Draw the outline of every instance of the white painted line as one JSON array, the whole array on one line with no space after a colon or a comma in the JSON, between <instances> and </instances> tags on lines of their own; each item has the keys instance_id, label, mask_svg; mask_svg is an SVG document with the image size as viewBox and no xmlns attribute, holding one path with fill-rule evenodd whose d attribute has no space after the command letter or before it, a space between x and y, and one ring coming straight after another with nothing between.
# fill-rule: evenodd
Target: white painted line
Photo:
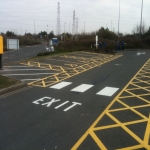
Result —
<instances>
[{"instance_id":1,"label":"white painted line","mask_svg":"<svg viewBox=\"0 0 150 150\"><path fill-rule=\"evenodd\" d=\"M5 72L8 71L6 72L11 71L15 71L28 70L51 70L49 69L12 69L10 70L2 70L2 72Z\"/></svg>"},{"instance_id":2,"label":"white painted line","mask_svg":"<svg viewBox=\"0 0 150 150\"><path fill-rule=\"evenodd\" d=\"M84 92L90 88L94 86L95 85L85 84L81 84L81 85L71 90L71 91L78 92Z\"/></svg>"},{"instance_id":3,"label":"white painted line","mask_svg":"<svg viewBox=\"0 0 150 150\"><path fill-rule=\"evenodd\" d=\"M57 84L50 87L50 88L59 89L60 89L73 83L71 82L61 82Z\"/></svg>"},{"instance_id":4,"label":"white painted line","mask_svg":"<svg viewBox=\"0 0 150 150\"><path fill-rule=\"evenodd\" d=\"M55 109L57 109L63 106L64 105L70 101L67 101L55 107Z\"/></svg>"},{"instance_id":5,"label":"white painted line","mask_svg":"<svg viewBox=\"0 0 150 150\"><path fill-rule=\"evenodd\" d=\"M73 104L67 108L62 111L67 111L77 105L83 105L81 103L73 102L72 101Z\"/></svg>"},{"instance_id":6,"label":"white painted line","mask_svg":"<svg viewBox=\"0 0 150 150\"><path fill-rule=\"evenodd\" d=\"M118 90L120 89L118 88L110 87L106 87L97 93L95 94L100 95L107 96L111 96Z\"/></svg>"},{"instance_id":7,"label":"white painted line","mask_svg":"<svg viewBox=\"0 0 150 150\"><path fill-rule=\"evenodd\" d=\"M5 67L13 68L16 67L34 67L32 66L2 66Z\"/></svg>"},{"instance_id":8,"label":"white painted line","mask_svg":"<svg viewBox=\"0 0 150 150\"><path fill-rule=\"evenodd\" d=\"M34 75L47 74L56 74L54 73L32 73L30 74L1 74L4 76L9 76L22 75Z\"/></svg>"},{"instance_id":9,"label":"white painted line","mask_svg":"<svg viewBox=\"0 0 150 150\"><path fill-rule=\"evenodd\" d=\"M36 79L21 79L21 81L33 80L40 80L40 78Z\"/></svg>"}]
</instances>

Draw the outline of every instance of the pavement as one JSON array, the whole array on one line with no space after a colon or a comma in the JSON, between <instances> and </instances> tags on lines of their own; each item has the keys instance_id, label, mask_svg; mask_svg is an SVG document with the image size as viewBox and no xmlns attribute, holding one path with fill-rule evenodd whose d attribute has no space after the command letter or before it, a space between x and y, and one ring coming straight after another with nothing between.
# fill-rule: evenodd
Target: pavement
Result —
<instances>
[{"instance_id":1,"label":"pavement","mask_svg":"<svg viewBox=\"0 0 150 150\"><path fill-rule=\"evenodd\" d=\"M121 51L115 55L80 52L60 56L48 57L37 59L21 61L18 63L11 65L5 65L3 71L0 71L0 74L18 79L28 84L28 86L0 96L0 120L4 120L0 124L0 149L5 150L13 149L18 150L22 149L23 150L46 150L93 149L100 149L105 150L118 149L122 150L129 149L150 149L150 128L150 81L149 77L150 73L150 50L140 51Z\"/></svg>"}]
</instances>

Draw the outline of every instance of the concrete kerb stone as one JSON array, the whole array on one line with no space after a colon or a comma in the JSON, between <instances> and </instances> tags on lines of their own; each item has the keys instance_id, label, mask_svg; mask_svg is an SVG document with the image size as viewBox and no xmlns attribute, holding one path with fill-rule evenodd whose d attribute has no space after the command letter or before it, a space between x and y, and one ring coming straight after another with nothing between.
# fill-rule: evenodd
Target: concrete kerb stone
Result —
<instances>
[{"instance_id":1,"label":"concrete kerb stone","mask_svg":"<svg viewBox=\"0 0 150 150\"><path fill-rule=\"evenodd\" d=\"M28 85L24 82L23 82L16 84L12 86L10 86L6 88L0 89L0 95L5 94L9 92L11 92L20 88L27 86Z\"/></svg>"}]
</instances>

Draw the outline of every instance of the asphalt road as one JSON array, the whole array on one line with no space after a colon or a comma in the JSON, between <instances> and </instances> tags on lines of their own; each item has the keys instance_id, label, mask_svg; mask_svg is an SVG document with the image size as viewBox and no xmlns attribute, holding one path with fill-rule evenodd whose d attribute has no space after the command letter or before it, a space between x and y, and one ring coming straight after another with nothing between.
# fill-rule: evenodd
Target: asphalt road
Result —
<instances>
[{"instance_id":1,"label":"asphalt road","mask_svg":"<svg viewBox=\"0 0 150 150\"><path fill-rule=\"evenodd\" d=\"M20 79L26 78L27 83L31 86L0 96L0 150L28 150L59 150L80 149L82 150L91 149L95 150L100 149L104 150L121 149L125 148L130 149L146 149L150 148L149 133L150 117L149 119L150 109L150 91L149 87L150 83L149 77L150 73L150 51L123 51L118 54L118 56L103 55L84 53L85 52L74 53L63 57L49 58L54 60L40 59L34 62L22 62L9 67L22 69L25 67L30 67L33 69L44 69L51 68L48 70L44 70L45 73L49 73L49 75L41 75L37 73L38 77L32 74L35 70L30 71L30 79L37 78L35 81L31 82L27 80L27 76L13 75L13 77ZM5 75L8 76L8 73L12 77L12 72L7 72L8 66L2 70L6 70ZM64 62L61 69L58 60ZM29 74L28 70L22 70L24 74L27 73ZM20 70L16 70L15 74L19 74ZM67 65L71 65L67 69ZM0 74L4 74L1 70ZM54 72L54 76L50 74ZM77 89L78 86L82 86L81 87Z\"/></svg>"},{"instance_id":2,"label":"asphalt road","mask_svg":"<svg viewBox=\"0 0 150 150\"><path fill-rule=\"evenodd\" d=\"M39 44L41 45L30 46L20 47L20 49L18 50L10 50L5 52L2 56L2 64L4 65L10 63L19 61L25 59L37 56L38 53L45 51L45 49L46 45L44 44Z\"/></svg>"}]
</instances>

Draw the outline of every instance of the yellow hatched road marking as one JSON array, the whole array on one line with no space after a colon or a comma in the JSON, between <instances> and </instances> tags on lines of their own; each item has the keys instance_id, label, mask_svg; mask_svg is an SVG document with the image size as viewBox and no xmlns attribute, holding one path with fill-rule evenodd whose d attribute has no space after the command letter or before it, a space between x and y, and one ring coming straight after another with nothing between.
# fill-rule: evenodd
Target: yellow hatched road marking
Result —
<instances>
[{"instance_id":1,"label":"yellow hatched road marking","mask_svg":"<svg viewBox=\"0 0 150 150\"><path fill-rule=\"evenodd\" d=\"M122 56L123 55L101 55L105 57L104 58L103 62L101 62L100 63L98 55L97 57L94 57L95 59L91 58L78 57L66 55L64 55L59 57L72 58L77 60L77 62L82 61L83 61L82 64L76 63L78 64L65 64L66 66L69 65L70 67L57 66L55 65L42 63L30 61L26 62L21 62L21 64L26 65L34 66L42 68L47 68L51 70L59 71L60 72L53 75L43 78L39 80L38 80L28 83L28 85L32 85L36 86L45 87L50 86L56 83L64 80L73 76L78 75L78 74L86 71L93 68L101 65L118 58ZM95 60L96 58L98 59L96 60Z\"/></svg>"},{"instance_id":2,"label":"yellow hatched road marking","mask_svg":"<svg viewBox=\"0 0 150 150\"><path fill-rule=\"evenodd\" d=\"M106 150L108 146L103 144L103 141L101 141L101 138L96 135L95 131L105 130L110 129L118 128L118 127L122 129L132 138L139 143L139 144L118 149L119 150L135 150L139 148L145 148L148 150L150 149L150 143L149 145L150 139L150 114L149 115L149 117L146 116L139 111L140 108L144 109L145 108L150 108L150 100L142 96L149 96L150 99L150 94L149 86L149 84L147 88L144 84L144 87L135 84L137 83L133 82L140 74L144 69L146 73L150 73L149 70L145 70L148 68L146 67L150 65L150 58L143 66L135 75L129 82L107 107L94 122L90 127L77 142L72 148L72 150L77 150L91 133L94 133L93 139L97 144L100 149L104 149L102 147L103 145ZM131 110L130 111L139 117L139 119L134 119L133 117L133 120L124 122L120 121L119 119L114 116L116 115L111 113L116 112L121 113L126 110L127 111ZM147 123L147 126L145 130L144 139L142 139L135 133L130 129L129 130L128 125L135 125L140 123ZM139 100L144 102L145 104L137 106L136 101L135 99L135 105L130 106L124 101L122 100L128 99L130 98L136 98ZM104 116L108 116L114 123L113 123L110 125L100 126L96 126L101 120ZM114 108L116 109L111 108L116 102L122 105L122 107L120 108ZM142 93L143 91L139 94L133 94L134 90L144 90L145 93L144 94ZM132 90L131 86L129 90L128 86L133 85L137 87L138 89L133 88ZM126 92L130 95L124 96L122 96L124 92ZM143 82L142 78L138 83L143 83ZM144 81L145 83L148 81ZM118 140L119 142L119 138L118 136ZM150 112L146 112L149 113L150 113Z\"/></svg>"}]
</instances>

